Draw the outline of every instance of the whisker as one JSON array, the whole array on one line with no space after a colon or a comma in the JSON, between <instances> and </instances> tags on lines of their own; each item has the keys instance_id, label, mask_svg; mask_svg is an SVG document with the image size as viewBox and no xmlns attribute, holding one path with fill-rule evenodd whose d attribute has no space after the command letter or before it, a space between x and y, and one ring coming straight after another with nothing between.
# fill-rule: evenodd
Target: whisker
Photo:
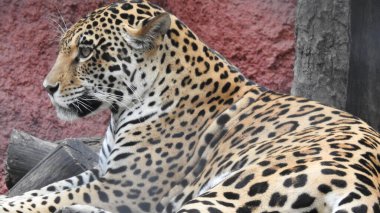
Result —
<instances>
[{"instance_id":1,"label":"whisker","mask_svg":"<svg viewBox=\"0 0 380 213\"><path fill-rule=\"evenodd\" d=\"M113 106L113 102L112 104L108 99L107 101L107 98L114 102L114 103L118 103L119 105L128 109L129 110L130 110L130 106L129 108L130 103L125 101L120 101L114 98L104 94L98 94L105 97L101 97L97 96L101 99L104 100L110 104L112 106Z\"/></svg>"},{"instance_id":2,"label":"whisker","mask_svg":"<svg viewBox=\"0 0 380 213\"><path fill-rule=\"evenodd\" d=\"M60 22L56 20L52 17L47 17L50 21L54 22L55 25L52 26L55 26L58 30L59 28L59 30L61 34L61 35L65 33L65 31L63 27L58 23Z\"/></svg>"},{"instance_id":3,"label":"whisker","mask_svg":"<svg viewBox=\"0 0 380 213\"><path fill-rule=\"evenodd\" d=\"M58 10L59 15L61 20L62 21L64 26L65 32L69 29L68 28L64 19L60 11Z\"/></svg>"},{"instance_id":4,"label":"whisker","mask_svg":"<svg viewBox=\"0 0 380 213\"><path fill-rule=\"evenodd\" d=\"M79 99L77 99L77 103L79 104L89 111L91 111L92 107Z\"/></svg>"},{"instance_id":5,"label":"whisker","mask_svg":"<svg viewBox=\"0 0 380 213\"><path fill-rule=\"evenodd\" d=\"M107 103L114 109L116 109L116 107L109 101L103 98L98 97L100 100L101 101L103 101ZM92 101L90 100L95 100L99 101L98 99L91 99L85 98L82 100L87 100Z\"/></svg>"},{"instance_id":6,"label":"whisker","mask_svg":"<svg viewBox=\"0 0 380 213\"><path fill-rule=\"evenodd\" d=\"M79 107L76 103L77 102L72 102L73 105L75 110L76 110L76 111L78 114L80 110L81 111Z\"/></svg>"},{"instance_id":7,"label":"whisker","mask_svg":"<svg viewBox=\"0 0 380 213\"><path fill-rule=\"evenodd\" d=\"M141 106L143 102L143 100L140 96L136 94L136 90L126 84L125 84L132 92L132 96L135 96L135 99L132 99L138 101ZM122 92L122 91L111 87L103 86L102 87L102 88L109 89L116 91L118 91ZM120 96L119 96L115 94L107 93L108 94L122 98L124 97Z\"/></svg>"}]
</instances>

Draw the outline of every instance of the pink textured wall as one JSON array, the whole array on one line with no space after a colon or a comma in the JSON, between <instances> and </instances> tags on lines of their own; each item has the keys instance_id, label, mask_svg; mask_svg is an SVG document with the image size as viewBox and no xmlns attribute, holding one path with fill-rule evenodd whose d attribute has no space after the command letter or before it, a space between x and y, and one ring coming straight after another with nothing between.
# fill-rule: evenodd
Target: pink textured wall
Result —
<instances>
[{"instance_id":1,"label":"pink textured wall","mask_svg":"<svg viewBox=\"0 0 380 213\"><path fill-rule=\"evenodd\" d=\"M72 123L63 122L58 120L46 94L42 89L42 81L55 60L57 48L57 21L61 23L60 14L68 24L73 23L80 17L98 7L111 1L73 0L60 1L56 0L1 0L0 5L0 159L0 194L6 192L3 175L3 162L8 141L12 128L20 129L47 140L55 140L68 137L101 136L105 129L107 122L107 113ZM198 0L156 0L155 2L163 6L181 19L201 37L204 41L227 57L247 75L257 82L277 91L288 92L290 88L294 55L294 36L295 0L279 0L273 1L251 0L214 0L210 1Z\"/></svg>"}]
</instances>

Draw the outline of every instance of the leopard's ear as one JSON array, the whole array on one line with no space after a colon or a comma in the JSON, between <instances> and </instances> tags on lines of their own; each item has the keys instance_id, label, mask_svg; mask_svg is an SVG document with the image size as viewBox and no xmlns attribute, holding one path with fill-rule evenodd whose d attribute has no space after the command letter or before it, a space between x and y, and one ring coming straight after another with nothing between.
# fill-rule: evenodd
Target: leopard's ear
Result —
<instances>
[{"instance_id":1,"label":"leopard's ear","mask_svg":"<svg viewBox=\"0 0 380 213\"><path fill-rule=\"evenodd\" d=\"M161 36L166 34L170 26L171 21L169 13L162 13L156 16L149 20L145 23L143 23L141 28L139 29L127 28L125 38L128 44L133 48L140 51L147 51L153 49L157 46L158 40Z\"/></svg>"}]
</instances>

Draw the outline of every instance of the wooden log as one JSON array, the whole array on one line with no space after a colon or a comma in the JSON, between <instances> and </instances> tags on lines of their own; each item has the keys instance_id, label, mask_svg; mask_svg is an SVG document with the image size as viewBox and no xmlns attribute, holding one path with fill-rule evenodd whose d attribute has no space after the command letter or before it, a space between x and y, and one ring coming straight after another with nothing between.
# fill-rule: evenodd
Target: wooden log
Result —
<instances>
[{"instance_id":1,"label":"wooden log","mask_svg":"<svg viewBox=\"0 0 380 213\"><path fill-rule=\"evenodd\" d=\"M92 137L88 138L70 138L62 140L60 140L53 143L55 143L59 145L62 144L64 144L70 141L79 141L83 143L89 147L92 150L97 153L98 153L101 147L101 143L102 139L101 137Z\"/></svg>"},{"instance_id":2,"label":"wooden log","mask_svg":"<svg viewBox=\"0 0 380 213\"><path fill-rule=\"evenodd\" d=\"M30 171L12 188L10 190L8 194L10 196L16 196L28 191L41 188L51 183L74 176L94 167L98 161L98 155L82 142L74 139L68 139L40 162Z\"/></svg>"},{"instance_id":3,"label":"wooden log","mask_svg":"<svg viewBox=\"0 0 380 213\"><path fill-rule=\"evenodd\" d=\"M54 150L57 146L61 144L65 144L70 141L78 141L82 142L90 147L94 152L98 153L101 145L100 142L101 138L79 138L67 139L54 142L54 143L47 141L42 140L22 131L17 130L13 130L10 138L10 142L8 146L6 162L7 184L6 182L8 188L12 188L16 183L44 158Z\"/></svg>"},{"instance_id":4,"label":"wooden log","mask_svg":"<svg viewBox=\"0 0 380 213\"><path fill-rule=\"evenodd\" d=\"M39 139L28 134L22 131L17 130L13 130L11 134L10 141L8 146L6 162L7 180L7 187L10 188L13 186L28 172L44 158L55 149L58 145L50 142Z\"/></svg>"}]
</instances>

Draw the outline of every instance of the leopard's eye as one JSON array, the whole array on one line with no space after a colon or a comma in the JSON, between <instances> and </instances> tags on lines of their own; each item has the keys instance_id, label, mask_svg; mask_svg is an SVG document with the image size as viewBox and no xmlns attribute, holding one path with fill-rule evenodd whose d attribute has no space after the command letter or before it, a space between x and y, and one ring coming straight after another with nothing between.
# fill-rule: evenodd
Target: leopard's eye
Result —
<instances>
[{"instance_id":1,"label":"leopard's eye","mask_svg":"<svg viewBox=\"0 0 380 213\"><path fill-rule=\"evenodd\" d=\"M79 49L78 58L84 60L82 59L87 59L91 54L93 50L91 47L84 46L80 46Z\"/></svg>"}]
</instances>

